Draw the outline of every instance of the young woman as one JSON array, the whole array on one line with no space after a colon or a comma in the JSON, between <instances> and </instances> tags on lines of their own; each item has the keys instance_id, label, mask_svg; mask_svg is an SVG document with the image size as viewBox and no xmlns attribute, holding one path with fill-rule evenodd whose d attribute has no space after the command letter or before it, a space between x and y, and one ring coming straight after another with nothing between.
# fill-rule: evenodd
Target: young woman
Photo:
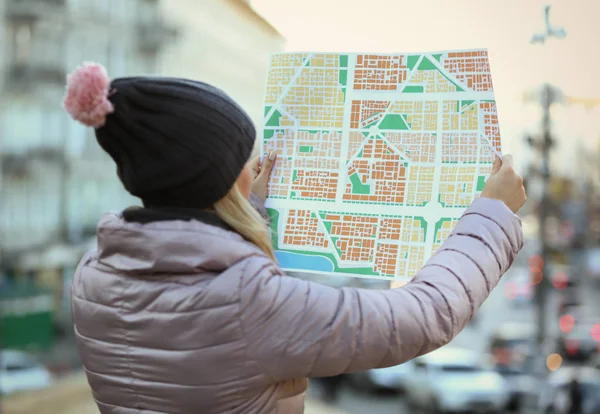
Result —
<instances>
[{"instance_id":1,"label":"young woman","mask_svg":"<svg viewBox=\"0 0 600 414\"><path fill-rule=\"evenodd\" d=\"M268 177L276 157L271 153L260 166L257 158L248 162L255 139L255 129L245 112L221 90L199 82L174 78L138 77L110 80L101 65L84 64L70 76L64 106L73 118L93 128L99 145L116 161L117 173L125 188L143 201L143 207L126 209L122 214L105 214L98 226L98 248L85 256L77 269L72 288L72 306L77 343L94 397L102 414L167 413L172 414L251 413L302 413L307 379L399 364L447 344L469 321L522 248L522 231L515 213L526 200L521 178L514 172L510 155L498 160L481 196L468 208L449 239L404 288L383 291L333 288L285 276L276 262L263 216Z\"/></svg>"}]
</instances>

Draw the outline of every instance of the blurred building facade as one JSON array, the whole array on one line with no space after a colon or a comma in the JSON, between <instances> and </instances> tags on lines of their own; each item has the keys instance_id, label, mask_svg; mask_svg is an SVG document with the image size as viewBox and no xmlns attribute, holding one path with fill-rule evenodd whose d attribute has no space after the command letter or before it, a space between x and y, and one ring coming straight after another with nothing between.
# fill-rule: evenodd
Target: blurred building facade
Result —
<instances>
[{"instance_id":1,"label":"blurred building facade","mask_svg":"<svg viewBox=\"0 0 600 414\"><path fill-rule=\"evenodd\" d=\"M84 251L94 243L95 226L101 214L137 204L137 200L124 191L116 176L114 163L98 146L92 130L70 120L61 107L67 73L83 61L96 61L106 66L111 77L146 74L193 77L222 87L242 104L259 125L269 54L283 49L283 38L243 0L169 0L167 8L166 0L0 0L0 288L4 290L24 280L53 291L53 311L68 315L68 290L74 269Z\"/></svg>"},{"instance_id":2,"label":"blurred building facade","mask_svg":"<svg viewBox=\"0 0 600 414\"><path fill-rule=\"evenodd\" d=\"M252 118L257 128L261 128L263 113L263 102L270 54L284 49L284 38L271 24L253 10L248 0L204 0L199 8L197 0L169 0L168 7L165 7L165 16L178 23L179 36L177 42L166 45L160 67L162 73L201 80L221 88L239 102Z\"/></svg>"}]
</instances>

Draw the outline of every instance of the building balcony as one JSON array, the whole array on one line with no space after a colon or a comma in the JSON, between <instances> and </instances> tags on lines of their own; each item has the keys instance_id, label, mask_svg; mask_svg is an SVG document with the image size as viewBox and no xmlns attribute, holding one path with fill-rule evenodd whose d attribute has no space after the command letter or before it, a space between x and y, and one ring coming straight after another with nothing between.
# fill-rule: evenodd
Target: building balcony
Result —
<instances>
[{"instance_id":1,"label":"building balcony","mask_svg":"<svg viewBox=\"0 0 600 414\"><path fill-rule=\"evenodd\" d=\"M0 153L0 173L6 178L26 178L30 175L32 167L35 162L40 162L58 165L62 168L66 168L66 158L62 149L48 148L33 149L21 154L5 153Z\"/></svg>"},{"instance_id":2,"label":"building balcony","mask_svg":"<svg viewBox=\"0 0 600 414\"><path fill-rule=\"evenodd\" d=\"M5 90L23 91L34 88L41 83L60 85L65 84L66 74L64 66L57 64L52 64L45 62L38 62L18 63L14 62L8 64L7 70L5 76Z\"/></svg>"},{"instance_id":3,"label":"building balcony","mask_svg":"<svg viewBox=\"0 0 600 414\"><path fill-rule=\"evenodd\" d=\"M176 29L170 26L160 18L156 18L139 24L138 29L138 42L140 50L144 53L156 53L165 45L175 40L178 33Z\"/></svg>"},{"instance_id":4,"label":"building balcony","mask_svg":"<svg viewBox=\"0 0 600 414\"><path fill-rule=\"evenodd\" d=\"M67 0L6 0L5 5L5 16L11 20L22 21L34 21L49 13L63 13L66 6Z\"/></svg>"}]
</instances>

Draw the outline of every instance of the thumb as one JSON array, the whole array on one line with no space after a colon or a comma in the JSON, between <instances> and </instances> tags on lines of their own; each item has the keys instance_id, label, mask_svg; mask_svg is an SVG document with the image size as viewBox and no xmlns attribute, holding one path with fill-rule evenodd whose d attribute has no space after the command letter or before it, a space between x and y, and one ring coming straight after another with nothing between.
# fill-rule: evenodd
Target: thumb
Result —
<instances>
[{"instance_id":1,"label":"thumb","mask_svg":"<svg viewBox=\"0 0 600 414\"><path fill-rule=\"evenodd\" d=\"M277 156L276 152L272 150L268 153L267 157L265 157L261 166L260 172L257 178L265 178L269 176L275 164L275 163Z\"/></svg>"},{"instance_id":2,"label":"thumb","mask_svg":"<svg viewBox=\"0 0 600 414\"><path fill-rule=\"evenodd\" d=\"M491 173L491 175L498 173L501 168L502 164L502 161L498 155L495 155L495 156Z\"/></svg>"},{"instance_id":3,"label":"thumb","mask_svg":"<svg viewBox=\"0 0 600 414\"><path fill-rule=\"evenodd\" d=\"M500 170L501 170L514 167L513 166L513 158L512 156L507 154L508 155L503 155L503 157L501 162L501 166Z\"/></svg>"}]
</instances>

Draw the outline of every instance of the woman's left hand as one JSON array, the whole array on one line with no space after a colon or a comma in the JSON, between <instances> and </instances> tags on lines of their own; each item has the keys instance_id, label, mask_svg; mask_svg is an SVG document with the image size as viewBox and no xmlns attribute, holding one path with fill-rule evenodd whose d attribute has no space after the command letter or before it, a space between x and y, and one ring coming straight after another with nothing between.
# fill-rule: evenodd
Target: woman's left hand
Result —
<instances>
[{"instance_id":1,"label":"woman's left hand","mask_svg":"<svg viewBox=\"0 0 600 414\"><path fill-rule=\"evenodd\" d=\"M253 178L252 186L251 190L253 194L263 201L265 201L268 193L267 187L270 176L276 161L277 155L274 151L270 151L263 161L262 166L260 160L260 156L257 156L251 160L250 159L249 165L251 169Z\"/></svg>"}]
</instances>

